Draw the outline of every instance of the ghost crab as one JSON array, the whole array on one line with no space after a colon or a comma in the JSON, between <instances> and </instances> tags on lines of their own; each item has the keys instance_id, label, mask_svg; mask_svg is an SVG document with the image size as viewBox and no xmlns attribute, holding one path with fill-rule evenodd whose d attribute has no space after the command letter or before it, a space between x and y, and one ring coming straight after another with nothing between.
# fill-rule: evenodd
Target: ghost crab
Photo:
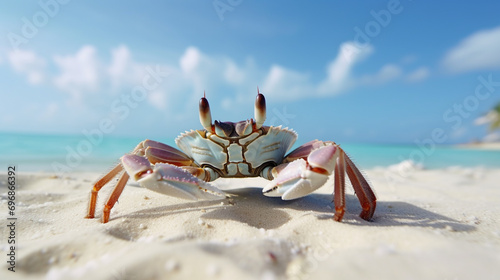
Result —
<instances>
[{"instance_id":1,"label":"ghost crab","mask_svg":"<svg viewBox=\"0 0 500 280\"><path fill-rule=\"evenodd\" d=\"M345 173L350 180L362 207L361 219L371 220L376 207L376 197L365 178L339 145L331 141L313 140L286 154L297 138L296 132L287 128L263 126L266 116L266 108L265 97L258 90L254 112L255 119L237 122L212 122L209 104L205 96L201 98L199 105L199 117L204 130L193 130L181 134L175 141L180 150L165 144L149 140L143 141L129 154L123 156L120 163L95 183L91 192L87 218L94 218L98 191L120 173L119 179L103 209L102 223L108 223L110 215L110 211L118 199L130 177L144 187L160 193L191 200L206 199L224 199L227 195L209 182L219 178L262 177L271 181L263 190L263 194L267 196L280 197L284 200L290 200L302 197L323 186L331 174L334 173L334 195L335 213L333 217L334 221L341 221L345 211Z\"/></svg>"}]
</instances>

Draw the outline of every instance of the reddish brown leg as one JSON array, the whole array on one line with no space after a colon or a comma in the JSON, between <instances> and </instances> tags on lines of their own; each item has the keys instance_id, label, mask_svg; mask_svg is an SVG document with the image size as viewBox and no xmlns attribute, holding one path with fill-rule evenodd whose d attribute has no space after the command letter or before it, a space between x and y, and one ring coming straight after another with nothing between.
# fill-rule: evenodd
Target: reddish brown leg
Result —
<instances>
[{"instance_id":1,"label":"reddish brown leg","mask_svg":"<svg viewBox=\"0 0 500 280\"><path fill-rule=\"evenodd\" d=\"M123 170L123 168L121 164L119 164L113 168L110 172L105 175L95 183L91 192L91 194L88 208L88 212L86 218L94 218L95 214L97 198L98 193L100 189L110 181L119 173Z\"/></svg>"},{"instance_id":2,"label":"reddish brown leg","mask_svg":"<svg viewBox=\"0 0 500 280\"><path fill-rule=\"evenodd\" d=\"M85 218L95 218L95 213L98 193L101 188L109 182L123 170L121 163L117 164L110 172L105 175L95 183L91 192L91 195L89 203L87 216ZM149 142L151 140L145 140L138 144L134 150L133 150L132 154L137 154L135 153L143 154L144 144Z\"/></svg>"},{"instance_id":3,"label":"reddish brown leg","mask_svg":"<svg viewBox=\"0 0 500 280\"><path fill-rule=\"evenodd\" d=\"M370 220L375 212L376 204L376 197L365 178L346 154L344 152L344 156L346 164L346 168L347 174L352 184L356 194L360 202L362 209L362 211L359 216L365 220Z\"/></svg>"},{"instance_id":4,"label":"reddish brown leg","mask_svg":"<svg viewBox=\"0 0 500 280\"><path fill-rule=\"evenodd\" d=\"M145 140L137 145L131 154L133 154L146 157L150 163L167 163L187 168L186 169L191 173L201 179L209 180L213 180L217 178L217 174L206 173L205 169L191 166L193 162L189 157L182 152L168 145L158 142L150 140ZM120 163L109 172L96 182L92 189L89 203L88 212L86 218L95 218L95 213L98 193L101 188L109 182L123 170L122 164ZM102 222L105 223L109 222L110 211L120 196L129 178L129 174L125 172L120 177L120 178L104 207L103 212Z\"/></svg>"},{"instance_id":5,"label":"reddish brown leg","mask_svg":"<svg viewBox=\"0 0 500 280\"><path fill-rule=\"evenodd\" d=\"M113 191L108 199L108 200L104 206L103 212L102 223L107 223L109 220L110 212L116 202L120 196L126 184L129 179L129 177L128 173L124 172L121 176Z\"/></svg>"},{"instance_id":6,"label":"reddish brown leg","mask_svg":"<svg viewBox=\"0 0 500 280\"><path fill-rule=\"evenodd\" d=\"M340 222L342 219L345 212L345 166L344 154L342 150L339 155L335 169L334 178L334 196L335 214L333 218L336 221Z\"/></svg>"}]
</instances>

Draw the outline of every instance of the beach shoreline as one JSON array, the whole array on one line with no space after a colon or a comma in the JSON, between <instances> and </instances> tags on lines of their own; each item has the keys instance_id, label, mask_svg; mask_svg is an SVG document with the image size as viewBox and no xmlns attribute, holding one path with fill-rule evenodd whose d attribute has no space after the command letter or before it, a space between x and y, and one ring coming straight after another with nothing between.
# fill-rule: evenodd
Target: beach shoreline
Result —
<instances>
[{"instance_id":1,"label":"beach shoreline","mask_svg":"<svg viewBox=\"0 0 500 280\"><path fill-rule=\"evenodd\" d=\"M493 150L497 151L500 150L500 142L471 142L473 143L468 143L456 145L457 148L468 149L488 150Z\"/></svg>"},{"instance_id":2,"label":"beach shoreline","mask_svg":"<svg viewBox=\"0 0 500 280\"><path fill-rule=\"evenodd\" d=\"M84 219L92 183L102 174L95 172L69 173L59 178L51 173L27 173L18 175L16 239L20 240L16 252L16 273L11 273L4 262L0 274L2 279L55 279L154 279L329 279L334 276L339 279L367 278L408 279L494 279L500 272L500 208L498 204L500 169L458 167L433 170L410 169L401 174L397 169L377 168L364 170L377 194L378 202L373 221L367 222L358 217L361 208L351 188L347 189L347 211L342 223L332 221L334 207L331 202L332 182L307 197L291 201L262 196L261 189L267 181L260 179L215 180L216 185L232 194L231 198L218 201L191 202L162 195L129 183L112 211L110 223L101 225L102 205L112 189L108 186L102 189L95 219ZM6 177L2 174L0 191L3 205L7 204ZM2 236L8 236L7 228L2 226ZM7 255L9 248L4 245L1 254Z\"/></svg>"}]
</instances>

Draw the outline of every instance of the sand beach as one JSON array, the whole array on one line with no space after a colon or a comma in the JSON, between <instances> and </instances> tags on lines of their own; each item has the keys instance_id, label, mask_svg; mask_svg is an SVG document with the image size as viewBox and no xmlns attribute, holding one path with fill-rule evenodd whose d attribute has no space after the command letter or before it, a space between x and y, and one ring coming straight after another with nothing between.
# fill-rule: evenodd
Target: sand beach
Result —
<instances>
[{"instance_id":1,"label":"sand beach","mask_svg":"<svg viewBox=\"0 0 500 280\"><path fill-rule=\"evenodd\" d=\"M0 279L295 279L496 279L500 273L500 189L498 185L500 173L499 169L454 167L432 170L394 166L383 168L373 168L365 171L377 193L378 203L373 221L367 222L358 217L360 207L351 187L347 188L347 212L342 223L333 222L332 180L316 192L304 198L290 201L266 197L261 194L261 189L267 182L262 179L217 180L216 185L232 194L231 198L218 201L192 202L166 196L150 191L130 182L112 211L110 223L102 224L99 219L102 215L102 206L111 188L104 188L99 198L96 219L84 219L91 185L101 174L94 172L75 172L59 177L48 172L17 174L15 237L15 273L8 271L10 265L4 260L0 272ZM7 180L4 175L0 180L2 220L7 223ZM6 242L10 229L4 225L0 231L3 240L1 250L5 260L11 249Z\"/></svg>"}]
</instances>

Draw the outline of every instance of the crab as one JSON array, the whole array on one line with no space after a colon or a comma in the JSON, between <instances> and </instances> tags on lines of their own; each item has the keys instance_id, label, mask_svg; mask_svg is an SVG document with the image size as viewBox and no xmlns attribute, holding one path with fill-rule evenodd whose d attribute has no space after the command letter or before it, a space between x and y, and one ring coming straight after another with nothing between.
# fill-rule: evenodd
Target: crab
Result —
<instances>
[{"instance_id":1,"label":"crab","mask_svg":"<svg viewBox=\"0 0 500 280\"><path fill-rule=\"evenodd\" d=\"M362 174L342 148L334 142L314 140L307 143L286 154L297 138L297 133L290 129L263 125L266 118L266 103L264 95L257 90L254 112L254 119L233 123L229 122L212 121L209 104L205 94L199 102L199 118L204 129L187 131L178 136L175 141L180 150L168 145L150 140L145 140L138 144L132 153L123 156L120 163L95 183L92 189L86 218L94 218L98 193L100 189L121 173L115 186L103 209L102 223L107 223L110 218L110 212L120 196L129 178L138 182L141 186L160 193L189 200L207 200L224 199L228 196L211 182L219 178L261 177L270 181L262 190L263 196L280 197L284 200L293 200L307 195L324 185L333 173L334 179L334 198L335 212L332 220L341 221L345 212L345 173L349 178L362 209L359 217L368 221L372 219L376 206L376 198L369 184Z\"/></svg>"}]
</instances>

